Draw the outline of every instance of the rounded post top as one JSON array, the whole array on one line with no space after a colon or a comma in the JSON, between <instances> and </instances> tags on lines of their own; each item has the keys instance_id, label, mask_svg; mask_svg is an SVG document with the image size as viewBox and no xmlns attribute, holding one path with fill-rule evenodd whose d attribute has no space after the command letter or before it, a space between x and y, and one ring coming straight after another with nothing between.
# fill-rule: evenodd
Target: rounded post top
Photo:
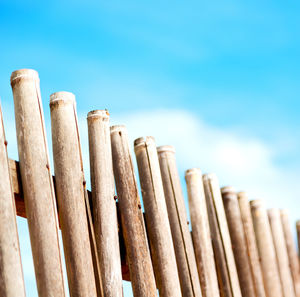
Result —
<instances>
[{"instance_id":1,"label":"rounded post top","mask_svg":"<svg viewBox=\"0 0 300 297\"><path fill-rule=\"evenodd\" d=\"M148 136L144 137L140 137L134 140L134 146L135 148L141 146L151 144L155 144L155 140L153 136Z\"/></svg>"},{"instance_id":2,"label":"rounded post top","mask_svg":"<svg viewBox=\"0 0 300 297\"><path fill-rule=\"evenodd\" d=\"M300 231L300 220L298 220L297 222L296 220L296 225L297 229L299 229Z\"/></svg>"},{"instance_id":3,"label":"rounded post top","mask_svg":"<svg viewBox=\"0 0 300 297\"><path fill-rule=\"evenodd\" d=\"M90 111L87 115L87 119L98 118L102 118L109 119L109 117L110 115L108 110L106 109L102 110L94 110Z\"/></svg>"},{"instance_id":4,"label":"rounded post top","mask_svg":"<svg viewBox=\"0 0 300 297\"><path fill-rule=\"evenodd\" d=\"M191 168L185 171L185 177L192 175L196 175L194 174L202 176L202 172L201 171L199 168Z\"/></svg>"},{"instance_id":5,"label":"rounded post top","mask_svg":"<svg viewBox=\"0 0 300 297\"><path fill-rule=\"evenodd\" d=\"M280 214L279 209L275 208L271 208L267 210L268 216L272 218L279 218L280 216Z\"/></svg>"},{"instance_id":6,"label":"rounded post top","mask_svg":"<svg viewBox=\"0 0 300 297\"><path fill-rule=\"evenodd\" d=\"M260 208L264 206L263 201L260 199L254 199L256 200L251 200L250 203L251 208Z\"/></svg>"},{"instance_id":7,"label":"rounded post top","mask_svg":"<svg viewBox=\"0 0 300 297\"><path fill-rule=\"evenodd\" d=\"M205 173L207 174L203 174L203 180L205 181L218 180L217 177L218 176L214 173Z\"/></svg>"},{"instance_id":8,"label":"rounded post top","mask_svg":"<svg viewBox=\"0 0 300 297\"><path fill-rule=\"evenodd\" d=\"M162 153L166 152L175 153L175 148L173 146L169 145L165 145L157 147L157 151L159 154Z\"/></svg>"},{"instance_id":9,"label":"rounded post top","mask_svg":"<svg viewBox=\"0 0 300 297\"><path fill-rule=\"evenodd\" d=\"M30 78L34 80L39 80L39 77L38 72L32 69L19 69L21 70L17 70L13 72L12 73L10 79L11 85L13 85L16 80L16 79L23 78L23 77Z\"/></svg>"},{"instance_id":10,"label":"rounded post top","mask_svg":"<svg viewBox=\"0 0 300 297\"><path fill-rule=\"evenodd\" d=\"M236 191L234 187L232 186L225 186L221 188L221 193L224 194L228 194L226 193L231 194L236 194Z\"/></svg>"},{"instance_id":11,"label":"rounded post top","mask_svg":"<svg viewBox=\"0 0 300 297\"><path fill-rule=\"evenodd\" d=\"M58 101L69 102L74 104L76 102L75 99L75 95L73 93L64 91L59 91L61 92L56 92L50 95L50 105Z\"/></svg>"},{"instance_id":12,"label":"rounded post top","mask_svg":"<svg viewBox=\"0 0 300 297\"><path fill-rule=\"evenodd\" d=\"M116 133L123 132L127 133L127 130L125 125L114 125L110 127L110 132L113 133L118 132Z\"/></svg>"}]
</instances>

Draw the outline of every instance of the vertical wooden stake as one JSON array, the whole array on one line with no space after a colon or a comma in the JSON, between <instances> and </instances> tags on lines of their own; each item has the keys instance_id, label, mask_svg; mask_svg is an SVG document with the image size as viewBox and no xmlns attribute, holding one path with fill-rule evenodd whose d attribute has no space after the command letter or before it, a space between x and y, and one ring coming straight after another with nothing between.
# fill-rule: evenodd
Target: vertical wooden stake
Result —
<instances>
[{"instance_id":1,"label":"vertical wooden stake","mask_svg":"<svg viewBox=\"0 0 300 297\"><path fill-rule=\"evenodd\" d=\"M163 297L180 297L181 293L180 284L178 275L175 255L170 227L161 176L158 157L154 137L137 138L134 143L134 147L139 171L139 176L145 211L145 216L153 263L154 265L154 271L159 290L159 295Z\"/></svg>"},{"instance_id":2,"label":"vertical wooden stake","mask_svg":"<svg viewBox=\"0 0 300 297\"><path fill-rule=\"evenodd\" d=\"M238 199L241 216L243 224L245 238L246 240L247 251L249 258L252 276L252 280L253 279L256 297L266 297L264 286L262 273L260 265L254 230L249 202L247 194L244 192L238 192Z\"/></svg>"},{"instance_id":3,"label":"vertical wooden stake","mask_svg":"<svg viewBox=\"0 0 300 297\"><path fill-rule=\"evenodd\" d=\"M104 297L123 297L122 286L122 280L120 254L116 207L116 203L114 199L115 190L114 185L114 180L112 162L109 121L109 113L105 110L96 110L88 113L87 118L88 124L90 163L94 221L94 226L96 238L98 256L101 268L101 274Z\"/></svg>"},{"instance_id":4,"label":"vertical wooden stake","mask_svg":"<svg viewBox=\"0 0 300 297\"><path fill-rule=\"evenodd\" d=\"M297 241L298 243L298 257L300 257L300 221L299 219L296 223Z\"/></svg>"},{"instance_id":5,"label":"vertical wooden stake","mask_svg":"<svg viewBox=\"0 0 300 297\"><path fill-rule=\"evenodd\" d=\"M201 296L201 291L195 256L191 237L188 225L184 199L181 187L175 157L175 149L171 146L162 146L157 148L158 153L163 184L171 230L175 251L180 282L181 286L182 296L191 297Z\"/></svg>"},{"instance_id":6,"label":"vertical wooden stake","mask_svg":"<svg viewBox=\"0 0 300 297\"><path fill-rule=\"evenodd\" d=\"M221 297L242 297L237 272L233 253L231 243L225 212L223 204L218 180L216 174L204 174L203 178L207 207L213 246L215 258Z\"/></svg>"},{"instance_id":7,"label":"vertical wooden stake","mask_svg":"<svg viewBox=\"0 0 300 297\"><path fill-rule=\"evenodd\" d=\"M264 281L265 288L265 292L267 297L282 297L282 291L278 269L276 256L273 241L267 213L263 205L261 200L251 200L250 203L253 222L256 239L257 246L261 263L262 272Z\"/></svg>"},{"instance_id":8,"label":"vertical wooden stake","mask_svg":"<svg viewBox=\"0 0 300 297\"><path fill-rule=\"evenodd\" d=\"M187 188L192 229L192 236L200 281L203 297L219 296L218 280L215 267L215 263L210 231L206 204L201 171L197 168L186 170L185 177Z\"/></svg>"},{"instance_id":9,"label":"vertical wooden stake","mask_svg":"<svg viewBox=\"0 0 300 297\"><path fill-rule=\"evenodd\" d=\"M235 189L232 187L223 187L221 190L226 216L230 234L234 256L238 274L242 296L245 297L255 297L255 293L251 270L249 258L248 257L246 239L244 233L243 225L236 193Z\"/></svg>"},{"instance_id":10,"label":"vertical wooden stake","mask_svg":"<svg viewBox=\"0 0 300 297\"><path fill-rule=\"evenodd\" d=\"M72 93L64 92L58 92L50 96L51 123L56 187L60 222L64 247L70 295L75 297L92 297L96 296L96 289L90 242L85 202L85 184L81 157L81 153L75 104L75 97Z\"/></svg>"},{"instance_id":11,"label":"vertical wooden stake","mask_svg":"<svg viewBox=\"0 0 300 297\"><path fill-rule=\"evenodd\" d=\"M20 252L17 228L15 202L12 188L7 152L7 143L5 137L1 107L0 105L0 186L0 296L19 297L25 297L25 291Z\"/></svg>"},{"instance_id":12,"label":"vertical wooden stake","mask_svg":"<svg viewBox=\"0 0 300 297\"><path fill-rule=\"evenodd\" d=\"M268 215L275 249L279 271L279 274L283 291L283 297L295 297L295 294L291 272L289 267L289 263L286 245L285 242L283 230L281 222L280 214L279 209L268 209Z\"/></svg>"},{"instance_id":13,"label":"vertical wooden stake","mask_svg":"<svg viewBox=\"0 0 300 297\"><path fill-rule=\"evenodd\" d=\"M125 244L129 267L134 297L152 297L157 296L155 280L150 255L145 229L143 216L132 161L129 149L127 132L125 126L111 126L111 137L113 164L114 173L119 203L119 207Z\"/></svg>"},{"instance_id":14,"label":"vertical wooden stake","mask_svg":"<svg viewBox=\"0 0 300 297\"><path fill-rule=\"evenodd\" d=\"M296 297L300 297L300 273L299 262L295 244L294 241L289 221L288 212L285 210L281 210L280 213L281 217L281 221L284 234L287 251L289 260L289 265L291 272L293 280Z\"/></svg>"},{"instance_id":15,"label":"vertical wooden stake","mask_svg":"<svg viewBox=\"0 0 300 297\"><path fill-rule=\"evenodd\" d=\"M11 84L14 98L16 127L21 176L24 194L26 211L30 235L38 292L40 297L49 296L64 296L64 286L58 235L58 230L57 211L51 172L50 173L47 143L43 115L38 74L35 70L23 69L12 73L11 78Z\"/></svg>"}]
</instances>

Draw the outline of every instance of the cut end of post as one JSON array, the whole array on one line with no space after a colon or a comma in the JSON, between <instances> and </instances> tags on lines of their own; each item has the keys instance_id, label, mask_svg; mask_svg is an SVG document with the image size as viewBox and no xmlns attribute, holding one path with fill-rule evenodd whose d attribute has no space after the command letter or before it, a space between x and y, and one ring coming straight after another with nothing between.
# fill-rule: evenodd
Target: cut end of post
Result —
<instances>
[{"instance_id":1,"label":"cut end of post","mask_svg":"<svg viewBox=\"0 0 300 297\"><path fill-rule=\"evenodd\" d=\"M185 177L196 174L202 176L202 173L200 169L198 168L192 168L185 171Z\"/></svg>"},{"instance_id":2,"label":"cut end of post","mask_svg":"<svg viewBox=\"0 0 300 297\"><path fill-rule=\"evenodd\" d=\"M283 217L288 217L289 214L287 209L280 209L280 215Z\"/></svg>"},{"instance_id":3,"label":"cut end of post","mask_svg":"<svg viewBox=\"0 0 300 297\"><path fill-rule=\"evenodd\" d=\"M260 199L254 199L256 200L251 200L250 203L251 208L255 209L257 208L261 208L265 205L263 205L263 201Z\"/></svg>"},{"instance_id":4,"label":"cut end of post","mask_svg":"<svg viewBox=\"0 0 300 297\"><path fill-rule=\"evenodd\" d=\"M117 133L123 132L127 133L127 130L125 125L114 125L110 127L110 132L111 134L116 132Z\"/></svg>"},{"instance_id":5,"label":"cut end of post","mask_svg":"<svg viewBox=\"0 0 300 297\"><path fill-rule=\"evenodd\" d=\"M105 119L109 119L110 113L109 115L109 111L105 109L106 110L95 110L91 111L87 114L87 118L88 120L91 119L95 119L100 118Z\"/></svg>"},{"instance_id":6,"label":"cut end of post","mask_svg":"<svg viewBox=\"0 0 300 297\"><path fill-rule=\"evenodd\" d=\"M161 146L157 147L157 151L159 154L162 153L166 152L175 153L175 148L173 146L169 145L163 145L165 146Z\"/></svg>"},{"instance_id":7,"label":"cut end of post","mask_svg":"<svg viewBox=\"0 0 300 297\"><path fill-rule=\"evenodd\" d=\"M56 92L50 95L50 106L54 103L58 101L62 101L66 103L69 102L73 104L75 104L75 95L73 93L64 91L59 91L61 92Z\"/></svg>"},{"instance_id":8,"label":"cut end of post","mask_svg":"<svg viewBox=\"0 0 300 297\"><path fill-rule=\"evenodd\" d=\"M279 218L280 216L279 209L275 208L272 208L267 210L268 216L270 218Z\"/></svg>"},{"instance_id":9,"label":"cut end of post","mask_svg":"<svg viewBox=\"0 0 300 297\"><path fill-rule=\"evenodd\" d=\"M134 145L134 149L136 150L137 148L145 146L151 144L155 144L155 140L153 136L147 136L145 137L140 137L136 139L135 138Z\"/></svg>"},{"instance_id":10,"label":"cut end of post","mask_svg":"<svg viewBox=\"0 0 300 297\"><path fill-rule=\"evenodd\" d=\"M203 174L202 179L203 177L203 181L204 181L208 182L206 181L218 180L217 175L214 173L206 173L208 174Z\"/></svg>"},{"instance_id":11,"label":"cut end of post","mask_svg":"<svg viewBox=\"0 0 300 297\"><path fill-rule=\"evenodd\" d=\"M296 226L297 230L300 230L300 220L296 221Z\"/></svg>"},{"instance_id":12,"label":"cut end of post","mask_svg":"<svg viewBox=\"0 0 300 297\"><path fill-rule=\"evenodd\" d=\"M239 191L237 195L238 195L238 200L248 200L248 196L247 192L243 191Z\"/></svg>"},{"instance_id":13,"label":"cut end of post","mask_svg":"<svg viewBox=\"0 0 300 297\"><path fill-rule=\"evenodd\" d=\"M33 80L39 80L39 77L38 72L32 69L19 69L21 70L17 70L13 72L12 73L10 79L11 85L13 86L16 80L24 77L29 78L31 78Z\"/></svg>"},{"instance_id":14,"label":"cut end of post","mask_svg":"<svg viewBox=\"0 0 300 297\"><path fill-rule=\"evenodd\" d=\"M234 187L230 186L226 186L221 188L221 193L224 194L230 193L231 194L236 194L236 191Z\"/></svg>"}]
</instances>

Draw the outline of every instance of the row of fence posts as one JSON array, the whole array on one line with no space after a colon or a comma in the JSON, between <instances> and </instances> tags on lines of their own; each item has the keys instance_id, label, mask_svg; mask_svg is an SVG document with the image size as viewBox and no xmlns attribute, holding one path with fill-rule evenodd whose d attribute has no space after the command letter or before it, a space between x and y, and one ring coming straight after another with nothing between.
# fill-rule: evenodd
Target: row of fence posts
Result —
<instances>
[{"instance_id":1,"label":"row of fence posts","mask_svg":"<svg viewBox=\"0 0 300 297\"><path fill-rule=\"evenodd\" d=\"M61 229L70 297L123 297L120 249L120 236L124 241L134 297L151 297L159 295L165 297L300 297L300 281L299 260L286 211L276 209L266 210L260 200L249 201L246 192L237 193L231 186L220 189L216 174L203 174L196 168L187 170L185 176L187 188L192 231L191 235L173 147L163 146L157 148L153 137L135 139L134 146L145 213L143 213L125 126L109 126L109 113L105 110L92 111L87 115L92 196L90 201L84 176L76 109L75 96L67 92L54 93L50 97L52 137L55 179L51 176L38 75L34 70L23 69L12 73L11 82L14 100L17 139L19 156L20 177L18 181L7 155L2 113L0 114L0 296L17 297L25 296L25 291L17 229L15 197L16 188L21 189L24 198L39 297L56 297L65 296L61 254L59 243L59 227ZM115 187L117 192L119 220L117 213ZM298 242L300 237L300 224L297 224Z\"/></svg>"}]
</instances>

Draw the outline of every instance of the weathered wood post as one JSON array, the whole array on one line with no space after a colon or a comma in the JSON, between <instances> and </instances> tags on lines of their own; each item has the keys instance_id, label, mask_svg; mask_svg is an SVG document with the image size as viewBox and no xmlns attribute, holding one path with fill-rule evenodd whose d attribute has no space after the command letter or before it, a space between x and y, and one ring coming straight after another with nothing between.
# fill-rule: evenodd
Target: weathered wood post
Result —
<instances>
[{"instance_id":1,"label":"weathered wood post","mask_svg":"<svg viewBox=\"0 0 300 297\"><path fill-rule=\"evenodd\" d=\"M295 293L292 278L291 271L289 267L289 263L283 230L281 222L280 213L279 209L272 208L268 210L268 215L274 244L279 271L279 274L283 291L283 297L296 297Z\"/></svg>"},{"instance_id":2,"label":"weathered wood post","mask_svg":"<svg viewBox=\"0 0 300 297\"><path fill-rule=\"evenodd\" d=\"M22 69L12 73L11 78L11 83L14 99L16 127L21 176L31 243L36 278L38 291L40 297L49 296L64 296L64 287L58 235L58 225L56 204L51 174L49 164L48 152L39 84L39 77L36 71L28 69Z\"/></svg>"},{"instance_id":3,"label":"weathered wood post","mask_svg":"<svg viewBox=\"0 0 300 297\"><path fill-rule=\"evenodd\" d=\"M267 297L282 297L282 291L277 262L273 241L267 213L263 205L261 200L252 200L250 202L251 210L257 245L258 250L260 259L265 288L265 292Z\"/></svg>"},{"instance_id":4,"label":"weathered wood post","mask_svg":"<svg viewBox=\"0 0 300 297\"><path fill-rule=\"evenodd\" d=\"M193 243L197 264L201 287L203 297L219 296L219 292L218 281L216 272L214 256L209 225L204 191L201 171L197 168L186 170L185 177L187 188L192 229L192 233Z\"/></svg>"},{"instance_id":5,"label":"weathered wood post","mask_svg":"<svg viewBox=\"0 0 300 297\"><path fill-rule=\"evenodd\" d=\"M180 297L181 293L180 284L177 269L176 261L171 232L164 193L155 141L153 137L137 138L134 143L134 147L139 171L139 176L145 211L145 215L149 241L150 244L155 276L159 291L159 295L163 297Z\"/></svg>"},{"instance_id":6,"label":"weathered wood post","mask_svg":"<svg viewBox=\"0 0 300 297\"><path fill-rule=\"evenodd\" d=\"M259 258L256 242L253 224L251 215L251 211L247 194L244 192L238 192L238 199L241 216L243 224L245 238L246 240L247 251L249 258L252 276L256 297L266 297L264 286L262 273Z\"/></svg>"},{"instance_id":7,"label":"weathered wood post","mask_svg":"<svg viewBox=\"0 0 300 297\"><path fill-rule=\"evenodd\" d=\"M0 185L0 296L19 297L25 297L25 291L20 252L17 228L15 202L12 188L8 158L7 153L7 144L4 129L1 105L0 106Z\"/></svg>"},{"instance_id":8,"label":"weathered wood post","mask_svg":"<svg viewBox=\"0 0 300 297\"><path fill-rule=\"evenodd\" d=\"M89 142L91 180L94 221L94 226L99 262L101 269L101 274L104 297L123 297L121 266L117 219L116 204L114 197L115 191L111 150L111 146L109 122L109 114L107 110L96 110L88 113L87 117Z\"/></svg>"},{"instance_id":9,"label":"weathered wood post","mask_svg":"<svg viewBox=\"0 0 300 297\"><path fill-rule=\"evenodd\" d=\"M133 291L134 297L152 297L157 296L155 280L146 234L140 200L131 157L130 155L127 132L125 126L118 125L111 127L111 137L113 164L114 173L119 204L119 209L121 218L123 234L125 243Z\"/></svg>"},{"instance_id":10,"label":"weathered wood post","mask_svg":"<svg viewBox=\"0 0 300 297\"><path fill-rule=\"evenodd\" d=\"M179 276L181 287L182 295L188 297L195 297L201 296L201 291L199 278L192 240L188 224L185 205L175 158L175 149L171 146L162 146L157 148L165 196L168 214L174 246Z\"/></svg>"},{"instance_id":11,"label":"weathered wood post","mask_svg":"<svg viewBox=\"0 0 300 297\"><path fill-rule=\"evenodd\" d=\"M252 277L250 264L247 251L246 239L244 233L243 225L242 221L236 192L233 187L223 187L221 190L226 216L230 234L234 256L238 274L241 291L243 297L255 297L254 285Z\"/></svg>"},{"instance_id":12,"label":"weathered wood post","mask_svg":"<svg viewBox=\"0 0 300 297\"><path fill-rule=\"evenodd\" d=\"M96 297L96 289L94 272L92 258L85 201L85 183L82 165L80 144L75 104L75 97L72 93L66 92L58 92L50 95L50 103L52 134L53 152L55 172L56 190L58 203L60 224L62 232L70 295L73 297Z\"/></svg>"},{"instance_id":13,"label":"weathered wood post","mask_svg":"<svg viewBox=\"0 0 300 297\"><path fill-rule=\"evenodd\" d=\"M282 210L280 211L282 227L283 229L285 241L286 246L289 260L289 266L291 271L296 297L300 297L300 277L299 262L295 245L292 233L287 210Z\"/></svg>"},{"instance_id":14,"label":"weathered wood post","mask_svg":"<svg viewBox=\"0 0 300 297\"><path fill-rule=\"evenodd\" d=\"M300 221L299 219L296 223L297 241L298 243L298 257L300 257Z\"/></svg>"},{"instance_id":15,"label":"weathered wood post","mask_svg":"<svg viewBox=\"0 0 300 297\"><path fill-rule=\"evenodd\" d=\"M223 204L218 180L216 174L203 174L203 181L205 192L210 227L214 252L221 296L228 297L242 297L234 257L232 249L230 236Z\"/></svg>"}]
</instances>

